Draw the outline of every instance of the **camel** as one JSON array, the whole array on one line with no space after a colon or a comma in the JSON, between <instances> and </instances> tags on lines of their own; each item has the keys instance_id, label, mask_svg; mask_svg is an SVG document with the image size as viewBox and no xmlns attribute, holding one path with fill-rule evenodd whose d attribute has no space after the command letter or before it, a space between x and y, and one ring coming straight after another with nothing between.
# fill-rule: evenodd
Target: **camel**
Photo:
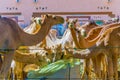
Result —
<instances>
[{"instance_id":1,"label":"camel","mask_svg":"<svg viewBox=\"0 0 120 80\"><path fill-rule=\"evenodd\" d=\"M45 37L48 33L52 26L57 24L65 22L64 21L64 20L61 16L57 16L48 15L44 16L44 20L42 24L41 25L41 29L38 31L39 32L33 35L26 33L20 28L16 22L10 19L6 18L1 18L0 20L0 24L1 28L0 26L1 30L0 28L1 36L0 35L1 39L0 42L1 52L4 54L2 54L4 57L2 65L0 72L0 76L1 76L0 78L4 78L2 77L6 78L7 74L11 64L11 62L13 58L14 53L17 48L22 45L29 46L30 46L40 43ZM5 27L2 27L3 26Z\"/></svg>"},{"instance_id":2,"label":"camel","mask_svg":"<svg viewBox=\"0 0 120 80\"><path fill-rule=\"evenodd\" d=\"M80 54L76 54L72 55L76 58L84 59L83 58L85 59L94 57L100 54L101 53L103 53L107 55L108 66L107 64L108 70L107 69L108 74L108 78L112 80L113 80L114 77L116 80L118 80L117 67L117 59L119 52L119 48L118 48L120 44L119 43L119 39L120 41L119 37L120 37L119 33L120 29L119 24L118 26L111 28L105 31L103 36L100 38L104 39L103 38L105 39L98 45L95 45L89 48L87 49L89 50L82 51L78 53ZM106 37L107 39L107 45L105 44L106 42ZM116 48L113 48L114 47ZM101 48L103 49L100 49Z\"/></svg>"},{"instance_id":3,"label":"camel","mask_svg":"<svg viewBox=\"0 0 120 80\"><path fill-rule=\"evenodd\" d=\"M113 23L113 24L109 24L109 25L107 25L107 27L105 27L104 29L102 30L103 27L96 27L96 28L94 28L92 30L90 30L89 34L87 36L86 38L87 40L92 40L93 39L94 40L94 38L96 38L99 35L100 31L101 33L107 29L111 27L119 25L119 23ZM77 42L77 38L76 38L75 32L72 26L71 32L74 38L73 39L76 44L76 45L79 45L80 40L82 45L82 42L81 39L80 39L81 37L80 37L80 34L78 34L79 41ZM95 61L96 61L95 58L92 58L92 60L94 61L95 64ZM88 63L88 64L85 64L88 65L89 64L89 58L86 63ZM74 21L72 25L74 25L75 22ZM103 55L101 54L101 58L104 58L102 57ZM103 65L105 64L103 60ZM78 46L79 49L80 47ZM96 59L98 59L97 57ZM85 42L86 43L86 41ZM106 71L104 70L104 71ZM102 30L102 31L101 30ZM78 31L79 32L79 31ZM96 33L97 32L97 33ZM95 35L94 34L95 34ZM98 38L99 39L99 38ZM97 62L98 63L98 62ZM88 66L87 66L88 67ZM99 67L99 66L98 66ZM89 76L89 75L88 76Z\"/></svg>"},{"instance_id":4,"label":"camel","mask_svg":"<svg viewBox=\"0 0 120 80\"><path fill-rule=\"evenodd\" d=\"M28 63L24 63L16 61L14 59L11 64L11 70L9 71L8 78L12 79L13 78L16 80L19 78L22 80L24 80L25 75L24 77L24 71L23 70L26 65L28 65ZM34 20L30 25L23 29L24 31L30 34L34 34L38 32L41 27L42 26L38 23L37 22L35 18ZM29 46L20 46L18 51L22 53L25 53L25 57L27 52L28 53L29 53ZM14 54L14 58L16 58L16 56L15 57L16 53L17 55L20 55L21 57L21 54L19 53L17 54L17 52L16 50L15 56ZM35 57L34 55L32 59L34 59L34 58L37 59L39 57L35 58ZM28 54L27 58L27 59L32 55L29 56ZM40 61L38 60L40 59L36 60L35 61ZM10 78L9 75L12 75ZM40 43L42 44L42 43L44 40ZM17 58L19 59L19 57L17 57ZM20 57L20 58L21 60L22 58ZM23 59L24 60L24 56ZM38 62L34 62L36 63ZM31 69L30 67L29 69Z\"/></svg>"},{"instance_id":5,"label":"camel","mask_svg":"<svg viewBox=\"0 0 120 80\"><path fill-rule=\"evenodd\" d=\"M101 78L102 75L101 76L101 66L103 65L104 67L102 70L103 70L103 74L102 72L103 76L102 78L104 78L105 74L104 74L106 70L105 67L104 58L104 56L105 55L101 54L97 56L92 58L86 59L84 61L84 71L81 77L81 79L84 79L85 73L88 75L88 79L90 80L92 78L91 75L91 69L92 71L91 66L91 60L92 62L95 74L97 78ZM97 25L93 27L89 27L92 25L88 25L87 27L86 25L86 29L85 32L87 30L86 34L86 38L87 40L91 40L92 42L92 39L96 38L102 29L104 27L98 26ZM81 35L83 34L79 33L80 31L81 30L78 31L77 29L78 35L78 42L80 42L81 41L80 36ZM80 48L82 46L81 44ZM91 23L94 24L96 23ZM102 65L100 64L102 63Z\"/></svg>"},{"instance_id":6,"label":"camel","mask_svg":"<svg viewBox=\"0 0 120 80\"><path fill-rule=\"evenodd\" d=\"M90 28L94 28L91 31L92 34L86 36L90 36L88 38L90 40L96 37L96 36L98 36L98 35L96 35L97 34L100 32L100 30L102 29L102 27L98 27L95 23L92 22L92 23L91 22L89 24L87 23L87 24L83 25L83 27L85 27L85 29L87 29L87 31L86 34L88 34L89 31L90 31ZM74 28L72 27L76 23L76 20L75 21L73 20L73 24L72 21L68 23L72 23L72 25L71 26L72 28L69 29L71 30L71 33L73 37L73 39L77 48L80 49L81 45L79 45L79 41L77 40L77 37L76 37L76 31L75 30L77 30L79 32L81 31L82 28L80 28L79 30L77 29L74 30ZM81 78L83 79L84 78L85 72L87 73L89 79L91 79L91 74L90 74L91 71L90 71L91 69L90 68L92 68L90 67L90 59L85 59L85 61L84 61L84 71ZM76 26L75 28L79 26ZM82 27L81 25L80 27ZM89 28L89 27L91 27ZM70 25L69 25L70 26ZM86 30L85 30L86 31ZM81 33L80 34L81 34ZM78 34L79 35L79 34ZM84 35L84 34L83 34ZM94 34L95 34L95 35ZM79 45L79 46L78 46Z\"/></svg>"}]
</instances>

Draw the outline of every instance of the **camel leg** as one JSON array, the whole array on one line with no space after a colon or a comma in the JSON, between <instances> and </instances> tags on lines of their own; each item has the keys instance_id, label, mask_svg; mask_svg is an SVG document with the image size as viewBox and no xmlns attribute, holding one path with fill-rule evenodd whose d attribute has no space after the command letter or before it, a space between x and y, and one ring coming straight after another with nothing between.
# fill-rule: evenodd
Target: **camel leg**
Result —
<instances>
[{"instance_id":1,"label":"camel leg","mask_svg":"<svg viewBox=\"0 0 120 80\"><path fill-rule=\"evenodd\" d=\"M108 63L107 67L108 75L108 79L110 80L114 80L113 77L114 73L113 68L112 55L110 53L108 56L107 54L107 59Z\"/></svg>"},{"instance_id":2,"label":"camel leg","mask_svg":"<svg viewBox=\"0 0 120 80\"><path fill-rule=\"evenodd\" d=\"M88 79L89 80L91 80L91 64L90 59L87 59L86 62L86 72Z\"/></svg>"},{"instance_id":3,"label":"camel leg","mask_svg":"<svg viewBox=\"0 0 120 80\"><path fill-rule=\"evenodd\" d=\"M86 73L88 80L91 80L91 68L90 63L90 59L85 59L84 62L84 71L82 75L81 80L84 80L85 74Z\"/></svg>"},{"instance_id":4,"label":"camel leg","mask_svg":"<svg viewBox=\"0 0 120 80\"><path fill-rule=\"evenodd\" d=\"M13 57L14 53L14 51L10 51L9 53L5 53L3 54L4 58L3 57L3 62L0 72L0 77L1 75L3 79L3 77L7 80L7 75L10 68Z\"/></svg>"},{"instance_id":5,"label":"camel leg","mask_svg":"<svg viewBox=\"0 0 120 80\"><path fill-rule=\"evenodd\" d=\"M86 71L86 58L84 61L83 67L84 65L84 69L81 77L81 80L84 80L85 75Z\"/></svg>"},{"instance_id":6,"label":"camel leg","mask_svg":"<svg viewBox=\"0 0 120 80\"><path fill-rule=\"evenodd\" d=\"M118 65L117 66L118 55L114 53L113 57L112 55L113 63L113 67L115 80L118 80L118 69L117 71L118 67L117 69Z\"/></svg>"},{"instance_id":7,"label":"camel leg","mask_svg":"<svg viewBox=\"0 0 120 80\"><path fill-rule=\"evenodd\" d=\"M101 54L95 57L96 61L95 59L96 63L96 72L97 78L101 80L102 76L101 78Z\"/></svg>"},{"instance_id":8,"label":"camel leg","mask_svg":"<svg viewBox=\"0 0 120 80\"><path fill-rule=\"evenodd\" d=\"M102 72L102 79L105 80L106 80L107 75L106 70L106 66L107 62L106 64L106 58L104 54L101 55L102 67L103 71Z\"/></svg>"},{"instance_id":9,"label":"camel leg","mask_svg":"<svg viewBox=\"0 0 120 80\"><path fill-rule=\"evenodd\" d=\"M106 58L104 54L103 53L99 54L96 58L97 60L96 64L97 62L97 72L98 78L103 79L101 80L106 80Z\"/></svg>"},{"instance_id":10,"label":"camel leg","mask_svg":"<svg viewBox=\"0 0 120 80\"><path fill-rule=\"evenodd\" d=\"M19 62L15 61L15 65L16 63L14 70L14 72L17 78L21 78L19 79L24 80L23 77L23 69L25 65L24 63Z\"/></svg>"},{"instance_id":11,"label":"camel leg","mask_svg":"<svg viewBox=\"0 0 120 80\"><path fill-rule=\"evenodd\" d=\"M98 63L96 57L92 58L92 59L94 72L97 79L99 78L98 69Z\"/></svg>"}]
</instances>

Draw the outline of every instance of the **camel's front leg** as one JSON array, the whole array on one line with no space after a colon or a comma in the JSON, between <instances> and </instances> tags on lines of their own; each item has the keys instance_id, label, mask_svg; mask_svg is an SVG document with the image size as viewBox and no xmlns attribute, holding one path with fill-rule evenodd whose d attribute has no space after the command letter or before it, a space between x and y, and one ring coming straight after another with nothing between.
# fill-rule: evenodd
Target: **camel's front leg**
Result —
<instances>
[{"instance_id":1,"label":"camel's front leg","mask_svg":"<svg viewBox=\"0 0 120 80\"><path fill-rule=\"evenodd\" d=\"M4 56L3 61L3 62L0 72L0 76L4 77L6 80L7 80L7 75L10 68L13 57L14 51L9 51L8 53L4 53L3 56Z\"/></svg>"}]
</instances>

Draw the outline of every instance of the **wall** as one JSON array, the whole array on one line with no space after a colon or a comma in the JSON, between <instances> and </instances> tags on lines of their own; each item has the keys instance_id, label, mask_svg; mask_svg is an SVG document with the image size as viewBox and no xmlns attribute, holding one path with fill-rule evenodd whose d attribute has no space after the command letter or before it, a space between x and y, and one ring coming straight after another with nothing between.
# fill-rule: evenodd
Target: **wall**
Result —
<instances>
[{"instance_id":1,"label":"wall","mask_svg":"<svg viewBox=\"0 0 120 80\"><path fill-rule=\"evenodd\" d=\"M118 15L120 13L119 10L120 10L119 7L120 0L112 0L112 1L108 3L107 0L38 0L38 2L36 3L32 1L34 0L20 0L19 4L18 2L17 4L16 0L3 0L1 1L0 2L0 13L6 13L15 12L13 13L17 12L21 12L24 17L26 25L27 24L29 24L31 17L33 12L111 12L111 10L114 14Z\"/></svg>"}]
</instances>

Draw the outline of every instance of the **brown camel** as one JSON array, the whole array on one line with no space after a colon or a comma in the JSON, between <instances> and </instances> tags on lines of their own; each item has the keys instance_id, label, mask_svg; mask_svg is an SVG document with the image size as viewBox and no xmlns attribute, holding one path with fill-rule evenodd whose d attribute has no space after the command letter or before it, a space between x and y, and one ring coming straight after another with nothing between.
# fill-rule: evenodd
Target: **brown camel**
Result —
<instances>
[{"instance_id":1,"label":"brown camel","mask_svg":"<svg viewBox=\"0 0 120 80\"><path fill-rule=\"evenodd\" d=\"M3 59L2 68L1 66L0 75L1 77L0 78L4 78L2 77L6 78L7 74L11 64L11 62L13 58L14 52L19 46L23 45L27 46L31 46L39 43L45 38L51 28L51 26L55 25L56 24L63 23L64 21L64 19L62 17L58 16L54 16L54 17L51 15L46 15L48 16L44 16L44 19L42 24L41 25L41 29L38 31L39 32L33 35L26 33L20 28L16 22L10 19L6 18L1 18L0 21L0 27L1 25L0 29L1 27L0 31L1 35L0 38L1 36L0 42L1 46L0 46L3 57L4 55ZM5 27L2 27L3 26Z\"/></svg>"},{"instance_id":2,"label":"brown camel","mask_svg":"<svg viewBox=\"0 0 120 80\"><path fill-rule=\"evenodd\" d=\"M117 67L117 62L118 56L120 49L119 50L120 43L119 45L120 38L119 40L120 36L120 28L118 25L117 27L111 28L107 30L104 34L104 39L99 45L95 45L92 47L88 48L87 52L86 50L84 51L79 52L79 54L74 54L75 59L76 58L81 58L81 59L85 58L83 59L87 58L91 58L96 56L100 54L100 53L104 53L107 54L107 59L108 63L107 67L108 67L107 73L108 71L108 78L112 80L113 80L113 78L116 80L118 80ZM106 36L108 40L107 41L107 45L103 44L106 43L106 38L105 40Z\"/></svg>"},{"instance_id":3,"label":"brown camel","mask_svg":"<svg viewBox=\"0 0 120 80\"><path fill-rule=\"evenodd\" d=\"M89 23L88 25L85 24L83 27L85 27L85 29L87 29L87 33L86 33L89 40L90 40L96 37L96 36L98 36L98 34L102 28L102 27L99 27L95 23L92 22L92 23ZM88 75L88 79L90 80L91 79L91 73L90 73L91 71L90 71L91 70L91 66L90 66L90 59L85 59L85 61L84 61L84 71L81 78L84 79L85 72ZM73 22L72 21L71 22L69 22L69 24L72 23L72 25L71 26L72 28L70 28L73 37L73 39L75 43L75 45L79 45L79 46L76 46L77 48L80 48L81 47L81 45L79 45L79 41L77 40L77 37L76 37L76 32L72 26L76 23L76 20L75 21L73 20ZM78 29L75 29L80 32L82 28L81 28L78 30ZM90 31L90 28L94 28ZM88 35L88 32L92 34ZM81 34L81 33L78 34L78 35ZM93 26L91 27L91 26ZM70 25L69 26L70 26ZM90 26L90 27L89 27ZM86 30L85 30L86 31ZM89 31L90 31L90 32ZM96 35L97 34L97 35Z\"/></svg>"},{"instance_id":4,"label":"brown camel","mask_svg":"<svg viewBox=\"0 0 120 80\"><path fill-rule=\"evenodd\" d=\"M100 32L102 33L104 31L107 29L114 26L118 26L119 24L118 23L109 24L109 25L107 25L104 29L102 30L103 27L97 27L92 29L91 31L89 32L89 34L87 35L86 39L91 40L93 39L94 40L94 38L99 35ZM75 43L75 37L76 35L75 35L75 32L72 26L72 27L71 31L73 36L74 35L73 37L74 37L73 39ZM94 64L96 60L95 59L97 59L97 61L98 61L98 57L95 58L92 58L92 61L94 61ZM82 42L81 39L78 37L80 42L81 41ZM104 58L102 57L103 56L103 54L101 54L101 58ZM76 42L77 46L79 42ZM103 65L105 65L104 61L103 61ZM75 22L72 25L74 25ZM73 31L74 31L74 34L73 34ZM76 38L76 41L77 41L77 38ZM97 65L96 66L101 67ZM80 34L78 34L80 36ZM89 60L87 60L89 62ZM99 72L100 72L100 69ZM96 32L98 32L96 33ZM96 34L98 34L96 35ZM101 30L102 30L102 31ZM95 34L95 35L94 34ZM102 34L101 34L102 35ZM99 39L99 38L98 38ZM82 44L82 43L81 43ZM100 58L100 57L99 58ZM98 62L97 63L98 63ZM100 64L99 64L100 65ZM97 68L96 69L97 69ZM104 70L105 71L105 70Z\"/></svg>"}]
</instances>

